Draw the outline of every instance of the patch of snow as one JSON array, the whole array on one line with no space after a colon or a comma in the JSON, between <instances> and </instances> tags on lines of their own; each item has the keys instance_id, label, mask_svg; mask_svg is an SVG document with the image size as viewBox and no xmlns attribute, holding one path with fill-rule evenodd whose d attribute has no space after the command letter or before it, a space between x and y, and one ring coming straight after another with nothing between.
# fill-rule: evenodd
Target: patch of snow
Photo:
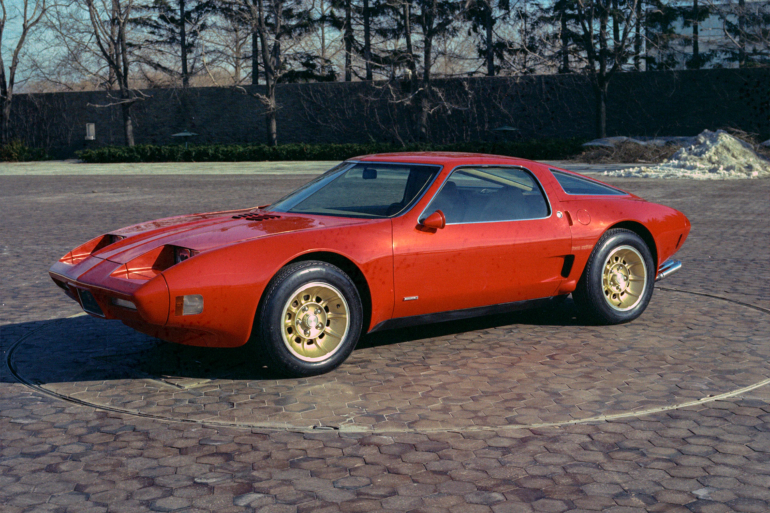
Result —
<instances>
[{"instance_id":1,"label":"patch of snow","mask_svg":"<svg viewBox=\"0 0 770 513\"><path fill-rule=\"evenodd\" d=\"M628 168L623 170L605 171L603 175L623 177L660 178L685 178L705 180L712 179L722 180L727 179L746 179L770 177L770 161L756 154L750 145L721 130L714 132L706 130L695 138L693 144L680 149L667 161L653 166Z\"/></svg>"}]
</instances>

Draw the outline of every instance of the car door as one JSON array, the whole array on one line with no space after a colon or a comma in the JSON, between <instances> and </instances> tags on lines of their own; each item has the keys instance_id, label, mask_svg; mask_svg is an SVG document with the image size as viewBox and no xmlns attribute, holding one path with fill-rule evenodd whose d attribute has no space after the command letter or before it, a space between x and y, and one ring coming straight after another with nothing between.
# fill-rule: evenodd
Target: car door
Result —
<instances>
[{"instance_id":1,"label":"car door","mask_svg":"<svg viewBox=\"0 0 770 513\"><path fill-rule=\"evenodd\" d=\"M571 249L571 237L568 222L554 212L545 190L533 173L522 167L463 167L453 170L438 192L418 218L423 219L437 210L444 212L448 224L442 229L427 229L416 222L415 216L405 216L394 219L394 261L395 299L394 318L444 312L547 297L554 295L563 279L562 272Z\"/></svg>"}]
</instances>

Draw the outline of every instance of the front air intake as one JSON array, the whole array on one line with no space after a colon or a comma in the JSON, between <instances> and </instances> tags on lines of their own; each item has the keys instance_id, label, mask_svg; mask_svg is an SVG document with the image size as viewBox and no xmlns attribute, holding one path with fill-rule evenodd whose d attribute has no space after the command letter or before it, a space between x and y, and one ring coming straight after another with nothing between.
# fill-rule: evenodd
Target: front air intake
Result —
<instances>
[{"instance_id":1,"label":"front air intake","mask_svg":"<svg viewBox=\"0 0 770 513\"><path fill-rule=\"evenodd\" d=\"M282 217L278 215L265 214L261 214L253 212L251 213L242 214L233 216L233 219L243 219L251 221L262 221L276 219Z\"/></svg>"}]
</instances>

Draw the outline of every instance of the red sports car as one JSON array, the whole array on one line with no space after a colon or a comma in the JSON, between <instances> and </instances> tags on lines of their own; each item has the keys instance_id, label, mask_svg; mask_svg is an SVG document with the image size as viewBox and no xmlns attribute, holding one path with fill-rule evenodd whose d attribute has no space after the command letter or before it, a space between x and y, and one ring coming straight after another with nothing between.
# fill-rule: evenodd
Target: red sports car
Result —
<instances>
[{"instance_id":1,"label":"red sports car","mask_svg":"<svg viewBox=\"0 0 770 513\"><path fill-rule=\"evenodd\" d=\"M305 376L329 371L347 359L363 332L473 316L538 305L571 293L581 311L598 323L613 324L633 320L643 312L652 296L655 281L677 270L682 263L670 259L687 238L691 224L682 213L581 175L532 161L489 155L450 153L402 153L363 156L345 161L272 205L238 210L173 217L139 224L101 235L66 254L49 270L54 282L93 316L118 320L135 329L167 341L207 347L234 347L248 343L275 369L289 376Z\"/></svg>"}]
</instances>

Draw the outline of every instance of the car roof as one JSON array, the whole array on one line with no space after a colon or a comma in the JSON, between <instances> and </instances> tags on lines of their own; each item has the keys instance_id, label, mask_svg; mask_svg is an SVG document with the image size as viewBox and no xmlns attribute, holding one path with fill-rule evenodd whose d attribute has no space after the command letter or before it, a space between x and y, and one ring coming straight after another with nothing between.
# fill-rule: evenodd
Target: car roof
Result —
<instances>
[{"instance_id":1,"label":"car roof","mask_svg":"<svg viewBox=\"0 0 770 513\"><path fill-rule=\"evenodd\" d=\"M375 154L360 156L348 159L352 161L405 163L422 164L447 165L454 166L460 165L526 165L534 163L533 161L519 158L487 154L456 152L400 152L398 153L391 153Z\"/></svg>"}]
</instances>

